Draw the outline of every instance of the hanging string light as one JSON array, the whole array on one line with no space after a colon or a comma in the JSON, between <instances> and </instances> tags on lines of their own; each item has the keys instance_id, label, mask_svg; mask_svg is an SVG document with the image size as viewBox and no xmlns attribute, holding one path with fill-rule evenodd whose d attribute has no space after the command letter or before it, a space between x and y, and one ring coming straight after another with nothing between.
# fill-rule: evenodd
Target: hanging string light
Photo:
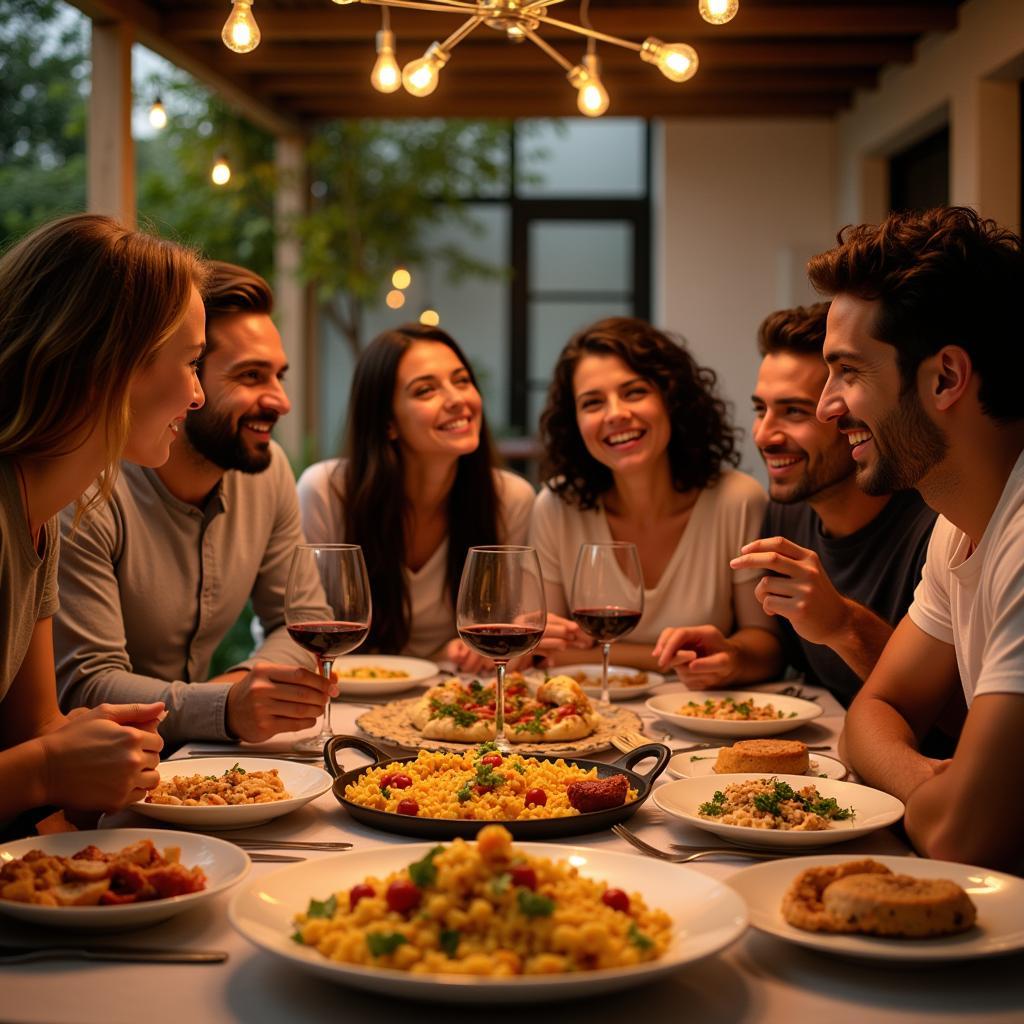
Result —
<instances>
[{"instance_id":1,"label":"hanging string light","mask_svg":"<svg viewBox=\"0 0 1024 1024\"><path fill-rule=\"evenodd\" d=\"M232 0L232 10L223 27L221 36L224 43L230 50L242 54L250 52L260 44L261 33L251 9L255 0Z\"/></svg>"},{"instance_id":2,"label":"hanging string light","mask_svg":"<svg viewBox=\"0 0 1024 1024\"><path fill-rule=\"evenodd\" d=\"M385 6L382 10L382 27L376 36L376 51L378 55L371 74L371 83L377 91L387 94L397 91L402 85L401 71L395 56L395 37L390 28L389 10Z\"/></svg>"},{"instance_id":3,"label":"hanging string light","mask_svg":"<svg viewBox=\"0 0 1024 1024\"><path fill-rule=\"evenodd\" d=\"M704 20L715 25L725 24L738 14L739 0L699 0L699 13Z\"/></svg>"},{"instance_id":4,"label":"hanging string light","mask_svg":"<svg viewBox=\"0 0 1024 1024\"><path fill-rule=\"evenodd\" d=\"M403 266L399 266L394 270L391 280L394 288L402 290L406 289L410 286L412 278L410 272Z\"/></svg>"},{"instance_id":5,"label":"hanging string light","mask_svg":"<svg viewBox=\"0 0 1024 1024\"><path fill-rule=\"evenodd\" d=\"M440 324L440 315L437 310L430 308L426 308L421 313L419 317L419 322L426 326L435 327Z\"/></svg>"},{"instance_id":6,"label":"hanging string light","mask_svg":"<svg viewBox=\"0 0 1024 1024\"><path fill-rule=\"evenodd\" d=\"M394 310L400 309L405 304L406 298L405 294L400 289L393 289L387 293L385 300L387 306Z\"/></svg>"},{"instance_id":7,"label":"hanging string light","mask_svg":"<svg viewBox=\"0 0 1024 1024\"><path fill-rule=\"evenodd\" d=\"M168 121L168 117L159 95L155 99L149 110L148 115L149 122L152 127L157 130L161 130L166 127Z\"/></svg>"},{"instance_id":8,"label":"hanging string light","mask_svg":"<svg viewBox=\"0 0 1024 1024\"><path fill-rule=\"evenodd\" d=\"M224 186L229 182L232 174L227 155L222 152L216 158L211 170L211 181L218 186Z\"/></svg>"}]
</instances>

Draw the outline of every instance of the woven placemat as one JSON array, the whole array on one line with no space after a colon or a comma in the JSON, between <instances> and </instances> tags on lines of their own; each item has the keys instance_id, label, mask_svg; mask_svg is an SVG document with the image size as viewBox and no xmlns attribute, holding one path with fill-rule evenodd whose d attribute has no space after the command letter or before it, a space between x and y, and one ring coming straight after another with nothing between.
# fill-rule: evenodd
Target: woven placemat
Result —
<instances>
[{"instance_id":1,"label":"woven placemat","mask_svg":"<svg viewBox=\"0 0 1024 1024\"><path fill-rule=\"evenodd\" d=\"M480 743L466 743L448 740L425 739L410 720L410 709L422 698L413 698L388 703L365 713L357 718L356 724L365 734L394 746L410 749L462 751L476 748ZM513 750L525 754L558 755L581 755L605 750L611 747L611 737L626 731L641 731L643 723L638 714L624 708L592 701L592 705L602 719L595 733L578 740L525 743L512 743Z\"/></svg>"}]
</instances>

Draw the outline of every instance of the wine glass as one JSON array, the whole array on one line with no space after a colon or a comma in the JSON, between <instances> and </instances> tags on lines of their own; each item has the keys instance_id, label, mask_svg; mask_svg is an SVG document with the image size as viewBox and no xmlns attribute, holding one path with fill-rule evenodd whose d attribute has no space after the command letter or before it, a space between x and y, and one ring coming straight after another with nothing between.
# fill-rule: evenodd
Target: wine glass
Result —
<instances>
[{"instance_id":1,"label":"wine glass","mask_svg":"<svg viewBox=\"0 0 1024 1024\"><path fill-rule=\"evenodd\" d=\"M294 641L316 656L319 670L329 684L334 660L358 647L367 638L371 620L371 594L361 546L350 544L299 544L294 551L286 590L285 613L287 630ZM320 733L295 742L294 749L302 751L321 751L333 734L330 719L331 700L327 696Z\"/></svg>"},{"instance_id":2,"label":"wine glass","mask_svg":"<svg viewBox=\"0 0 1024 1024\"><path fill-rule=\"evenodd\" d=\"M627 542L582 543L577 557L571 593L571 617L587 635L603 646L601 700L609 701L608 672L611 643L629 634L639 623L643 611L644 591L641 567L635 545Z\"/></svg>"},{"instance_id":3,"label":"wine glass","mask_svg":"<svg viewBox=\"0 0 1024 1024\"><path fill-rule=\"evenodd\" d=\"M497 667L495 722L496 730L495 745L503 753L508 753L511 748L505 732L504 701L506 667L510 659L529 653L541 641L546 623L546 606L543 579L535 549L524 546L496 545L470 548L464 566L457 601L457 630L462 640L477 653L494 661Z\"/></svg>"}]
</instances>

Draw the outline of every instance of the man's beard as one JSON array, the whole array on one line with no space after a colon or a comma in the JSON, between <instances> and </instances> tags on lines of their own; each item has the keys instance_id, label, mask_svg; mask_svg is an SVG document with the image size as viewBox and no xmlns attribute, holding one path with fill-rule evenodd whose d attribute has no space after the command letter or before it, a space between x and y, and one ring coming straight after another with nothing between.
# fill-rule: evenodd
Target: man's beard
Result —
<instances>
[{"instance_id":1,"label":"man's beard","mask_svg":"<svg viewBox=\"0 0 1024 1024\"><path fill-rule=\"evenodd\" d=\"M847 453L840 450L829 455L812 467L808 461L802 477L792 485L784 488L778 487L769 478L769 494L772 500L784 505L788 505L808 500L849 478L855 472L855 466Z\"/></svg>"},{"instance_id":2,"label":"man's beard","mask_svg":"<svg viewBox=\"0 0 1024 1024\"><path fill-rule=\"evenodd\" d=\"M915 392L909 390L901 395L901 400L895 409L886 415L872 434L875 450L874 465L857 468L857 485L868 495L881 496L916 487L920 480L937 464L942 461L948 451L949 445L941 430L928 418Z\"/></svg>"},{"instance_id":3,"label":"man's beard","mask_svg":"<svg viewBox=\"0 0 1024 1024\"><path fill-rule=\"evenodd\" d=\"M208 405L200 409L190 412L185 421L185 433L193 449L210 462L225 470L237 469L245 473L255 474L267 470L272 458L271 449L248 450L242 435L246 423L253 422L265 423L272 427L277 419L277 415L253 416L243 417L236 426L232 426L230 414L219 412L215 406ZM268 432L267 441L271 438Z\"/></svg>"}]
</instances>

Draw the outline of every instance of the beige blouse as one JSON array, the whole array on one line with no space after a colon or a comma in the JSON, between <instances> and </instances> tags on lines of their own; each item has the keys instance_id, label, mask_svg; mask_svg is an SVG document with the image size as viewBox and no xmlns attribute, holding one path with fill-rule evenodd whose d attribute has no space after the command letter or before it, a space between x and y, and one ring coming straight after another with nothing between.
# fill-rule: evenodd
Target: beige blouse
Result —
<instances>
[{"instance_id":1,"label":"beige blouse","mask_svg":"<svg viewBox=\"0 0 1024 1024\"><path fill-rule=\"evenodd\" d=\"M703 489L695 503L689 521L656 586L644 590L644 611L639 625L627 639L631 642L654 644L665 627L715 625L726 637L742 627L751 626L773 629L770 617L754 608L738 616L734 601L734 589L761 577L758 570L733 571L728 564L744 544L758 537L768 497L759 483L743 472L726 470L714 486ZM567 616L576 559L581 544L614 540L603 507L585 511L567 503L545 486L535 501L530 530L530 543L536 548L547 587L549 612Z\"/></svg>"},{"instance_id":2,"label":"beige blouse","mask_svg":"<svg viewBox=\"0 0 1024 1024\"><path fill-rule=\"evenodd\" d=\"M455 617L447 589L446 567L448 542L446 538L418 570L413 571L406 566L403 570L411 604L411 631L406 647L398 653L427 658L456 636ZM316 463L305 470L297 484L303 529L308 541L313 543L344 542L341 532L341 511L339 507L339 489L343 482L343 473L336 471L341 460L333 459ZM525 542L534 495L533 487L524 479L508 471L497 470L495 475L501 518L499 537L501 543L520 544Z\"/></svg>"}]
</instances>

